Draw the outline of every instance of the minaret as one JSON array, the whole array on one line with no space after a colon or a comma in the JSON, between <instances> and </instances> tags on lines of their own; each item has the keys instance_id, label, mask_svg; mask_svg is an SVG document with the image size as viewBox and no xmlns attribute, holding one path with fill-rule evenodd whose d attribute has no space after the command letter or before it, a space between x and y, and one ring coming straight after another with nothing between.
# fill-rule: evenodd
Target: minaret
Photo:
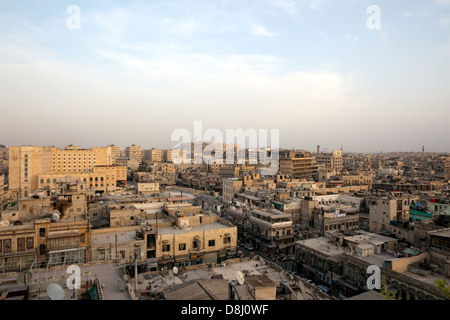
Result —
<instances>
[{"instance_id":1,"label":"minaret","mask_svg":"<svg viewBox=\"0 0 450 320\"><path fill-rule=\"evenodd\" d=\"M422 147L422 158L424 158L425 154L425 150L423 145Z\"/></svg>"},{"instance_id":2,"label":"minaret","mask_svg":"<svg viewBox=\"0 0 450 320\"><path fill-rule=\"evenodd\" d=\"M320 154L320 145L317 145L317 154Z\"/></svg>"}]
</instances>

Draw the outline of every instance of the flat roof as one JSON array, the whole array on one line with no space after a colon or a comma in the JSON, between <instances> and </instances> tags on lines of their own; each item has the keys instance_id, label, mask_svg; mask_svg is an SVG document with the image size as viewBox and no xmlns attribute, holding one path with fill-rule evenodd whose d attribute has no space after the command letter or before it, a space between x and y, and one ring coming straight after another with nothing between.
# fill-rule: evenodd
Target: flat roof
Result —
<instances>
[{"instance_id":1,"label":"flat roof","mask_svg":"<svg viewBox=\"0 0 450 320\"><path fill-rule=\"evenodd\" d=\"M363 242L369 242L380 241L384 243L387 242L394 241L398 241L397 239L390 237L389 237L374 233L366 233L368 234L364 234L346 237L344 239L345 241L362 243Z\"/></svg>"},{"instance_id":2,"label":"flat roof","mask_svg":"<svg viewBox=\"0 0 450 320\"><path fill-rule=\"evenodd\" d=\"M387 298L383 295L382 294L372 290L365 292L362 293L349 298L343 300L387 300Z\"/></svg>"},{"instance_id":3,"label":"flat roof","mask_svg":"<svg viewBox=\"0 0 450 320\"><path fill-rule=\"evenodd\" d=\"M312 249L321 253L327 256L332 256L339 255L344 253L344 247L337 246L329 239L325 237L320 237L316 238L313 238L304 240L300 240L295 242L308 248Z\"/></svg>"},{"instance_id":4,"label":"flat roof","mask_svg":"<svg viewBox=\"0 0 450 320\"><path fill-rule=\"evenodd\" d=\"M98 245L115 244L116 238L116 234L117 236L117 242L120 243L124 243L129 242L136 241L136 233L135 229L130 231L113 231L106 233L99 233L97 234L95 233L91 235L91 245ZM140 229L140 227L136 225L136 229Z\"/></svg>"},{"instance_id":5,"label":"flat roof","mask_svg":"<svg viewBox=\"0 0 450 320\"><path fill-rule=\"evenodd\" d=\"M184 229L178 229L174 227L166 227L158 228L158 234L162 235L175 234L182 234L187 232L206 231L218 229L231 228L231 227L226 225L219 222L214 222L212 223L202 224L198 226L193 227Z\"/></svg>"}]
</instances>

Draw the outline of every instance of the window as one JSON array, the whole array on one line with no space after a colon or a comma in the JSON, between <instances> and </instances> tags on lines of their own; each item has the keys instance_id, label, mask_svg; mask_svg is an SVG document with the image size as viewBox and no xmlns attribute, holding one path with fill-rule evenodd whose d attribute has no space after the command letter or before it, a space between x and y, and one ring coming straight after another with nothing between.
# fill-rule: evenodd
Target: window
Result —
<instances>
[{"instance_id":1,"label":"window","mask_svg":"<svg viewBox=\"0 0 450 320\"><path fill-rule=\"evenodd\" d=\"M186 244L184 243L180 243L179 246L179 251L185 251L186 249Z\"/></svg>"},{"instance_id":2,"label":"window","mask_svg":"<svg viewBox=\"0 0 450 320\"><path fill-rule=\"evenodd\" d=\"M40 228L39 231L40 237L45 237L45 228Z\"/></svg>"},{"instance_id":3,"label":"window","mask_svg":"<svg viewBox=\"0 0 450 320\"><path fill-rule=\"evenodd\" d=\"M2 253L2 248L3 250L2 244L2 240L0 240L0 253Z\"/></svg>"},{"instance_id":4,"label":"window","mask_svg":"<svg viewBox=\"0 0 450 320\"><path fill-rule=\"evenodd\" d=\"M229 237L224 237L223 239L223 243L226 244L232 243L231 242L231 237L227 236Z\"/></svg>"},{"instance_id":5,"label":"window","mask_svg":"<svg viewBox=\"0 0 450 320\"><path fill-rule=\"evenodd\" d=\"M41 179L40 182L42 185L44 183L44 179Z\"/></svg>"},{"instance_id":6,"label":"window","mask_svg":"<svg viewBox=\"0 0 450 320\"><path fill-rule=\"evenodd\" d=\"M170 244L166 244L168 245L163 245L162 248L162 252L169 252L170 250Z\"/></svg>"},{"instance_id":7,"label":"window","mask_svg":"<svg viewBox=\"0 0 450 320\"><path fill-rule=\"evenodd\" d=\"M80 242L84 243L85 241L85 234L84 233L80 235Z\"/></svg>"},{"instance_id":8,"label":"window","mask_svg":"<svg viewBox=\"0 0 450 320\"><path fill-rule=\"evenodd\" d=\"M25 238L18 238L17 241L17 251L25 251Z\"/></svg>"},{"instance_id":9,"label":"window","mask_svg":"<svg viewBox=\"0 0 450 320\"><path fill-rule=\"evenodd\" d=\"M2 242L4 242L3 247L3 252L6 253L12 252L11 251L11 239L6 239Z\"/></svg>"},{"instance_id":10,"label":"window","mask_svg":"<svg viewBox=\"0 0 450 320\"><path fill-rule=\"evenodd\" d=\"M47 183L49 184L50 183L50 179L47 179Z\"/></svg>"},{"instance_id":11,"label":"window","mask_svg":"<svg viewBox=\"0 0 450 320\"><path fill-rule=\"evenodd\" d=\"M208 242L208 246L211 247L215 246L215 240L209 240Z\"/></svg>"},{"instance_id":12,"label":"window","mask_svg":"<svg viewBox=\"0 0 450 320\"><path fill-rule=\"evenodd\" d=\"M199 244L198 241L193 241L193 247L194 249L198 249L199 248Z\"/></svg>"},{"instance_id":13,"label":"window","mask_svg":"<svg viewBox=\"0 0 450 320\"><path fill-rule=\"evenodd\" d=\"M33 249L34 245L34 239L32 237L28 237L26 240L26 249Z\"/></svg>"}]
</instances>

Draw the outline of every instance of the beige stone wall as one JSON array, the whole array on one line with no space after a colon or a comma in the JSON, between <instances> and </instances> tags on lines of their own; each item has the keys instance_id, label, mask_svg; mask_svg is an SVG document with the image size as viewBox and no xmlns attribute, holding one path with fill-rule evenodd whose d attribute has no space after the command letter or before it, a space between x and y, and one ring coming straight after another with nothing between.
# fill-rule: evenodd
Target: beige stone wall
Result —
<instances>
[{"instance_id":1,"label":"beige stone wall","mask_svg":"<svg viewBox=\"0 0 450 320\"><path fill-rule=\"evenodd\" d=\"M84 172L56 173L42 174L38 175L38 189L42 189L43 187L56 188L58 182L63 181L73 181L86 182L86 188L93 188L97 191L113 192L117 190L117 181L126 181L127 170L125 166L98 166L93 168L90 172Z\"/></svg>"},{"instance_id":2,"label":"beige stone wall","mask_svg":"<svg viewBox=\"0 0 450 320\"><path fill-rule=\"evenodd\" d=\"M47 175L56 174L61 174L61 176L72 174L81 175L90 171L96 166L111 165L111 148L103 148L81 149L77 147L70 146L63 150L52 147L19 146L21 147L9 147L10 166L9 170L10 184L10 189L16 191L20 191L21 197L29 195L39 188L41 179L38 175L45 175L45 183L49 177L52 184L54 179Z\"/></svg>"},{"instance_id":3,"label":"beige stone wall","mask_svg":"<svg viewBox=\"0 0 450 320\"><path fill-rule=\"evenodd\" d=\"M150 193L159 192L160 188L159 187L159 183L138 183L137 186L137 192L140 193Z\"/></svg>"},{"instance_id":4,"label":"beige stone wall","mask_svg":"<svg viewBox=\"0 0 450 320\"><path fill-rule=\"evenodd\" d=\"M422 261L425 259L429 260L430 256L431 255L427 252L423 252L425 253L419 254L419 255L407 258L402 258L392 261L392 270L395 271L402 273L406 272L408 270L408 266L411 264Z\"/></svg>"},{"instance_id":5,"label":"beige stone wall","mask_svg":"<svg viewBox=\"0 0 450 320\"><path fill-rule=\"evenodd\" d=\"M188 231L176 234L175 233L171 234L158 235L156 242L156 255L159 259L165 255L171 255L172 257L189 254L189 250L199 250L194 248L193 244L195 240L195 237L198 237L200 242L200 250L204 249L206 253L218 251L230 248L236 247L237 243L237 231L236 227L230 227L224 226L223 228L210 230ZM162 252L163 245L170 245L170 251L166 252ZM224 243L224 237L230 237L230 243ZM185 244L185 250L180 250L180 244ZM214 240L214 246L209 245L209 240ZM231 235L226 236L227 232Z\"/></svg>"},{"instance_id":6,"label":"beige stone wall","mask_svg":"<svg viewBox=\"0 0 450 320\"><path fill-rule=\"evenodd\" d=\"M51 207L51 203L50 198L24 198L19 200L18 205L18 220L23 221L28 221L34 218L38 217L52 213L53 209Z\"/></svg>"},{"instance_id":7,"label":"beige stone wall","mask_svg":"<svg viewBox=\"0 0 450 320\"><path fill-rule=\"evenodd\" d=\"M141 211L136 209L132 210L133 209L111 209L110 212L110 226L112 227L116 227L135 226L137 225L136 221L139 216L141 215Z\"/></svg>"}]
</instances>

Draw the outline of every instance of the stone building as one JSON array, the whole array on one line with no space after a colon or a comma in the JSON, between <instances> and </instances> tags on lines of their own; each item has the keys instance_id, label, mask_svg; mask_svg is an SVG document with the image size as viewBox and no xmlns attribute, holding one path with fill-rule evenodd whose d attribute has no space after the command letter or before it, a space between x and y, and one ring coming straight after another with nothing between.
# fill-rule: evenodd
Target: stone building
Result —
<instances>
[{"instance_id":1,"label":"stone building","mask_svg":"<svg viewBox=\"0 0 450 320\"><path fill-rule=\"evenodd\" d=\"M65 176L75 176L85 174L89 174L97 166L111 166L111 148L101 148L83 149L71 145L62 150L54 147L37 147L31 146L9 147L9 187L12 192L17 194L21 197L30 195L45 183L51 184L60 177Z\"/></svg>"}]
</instances>

